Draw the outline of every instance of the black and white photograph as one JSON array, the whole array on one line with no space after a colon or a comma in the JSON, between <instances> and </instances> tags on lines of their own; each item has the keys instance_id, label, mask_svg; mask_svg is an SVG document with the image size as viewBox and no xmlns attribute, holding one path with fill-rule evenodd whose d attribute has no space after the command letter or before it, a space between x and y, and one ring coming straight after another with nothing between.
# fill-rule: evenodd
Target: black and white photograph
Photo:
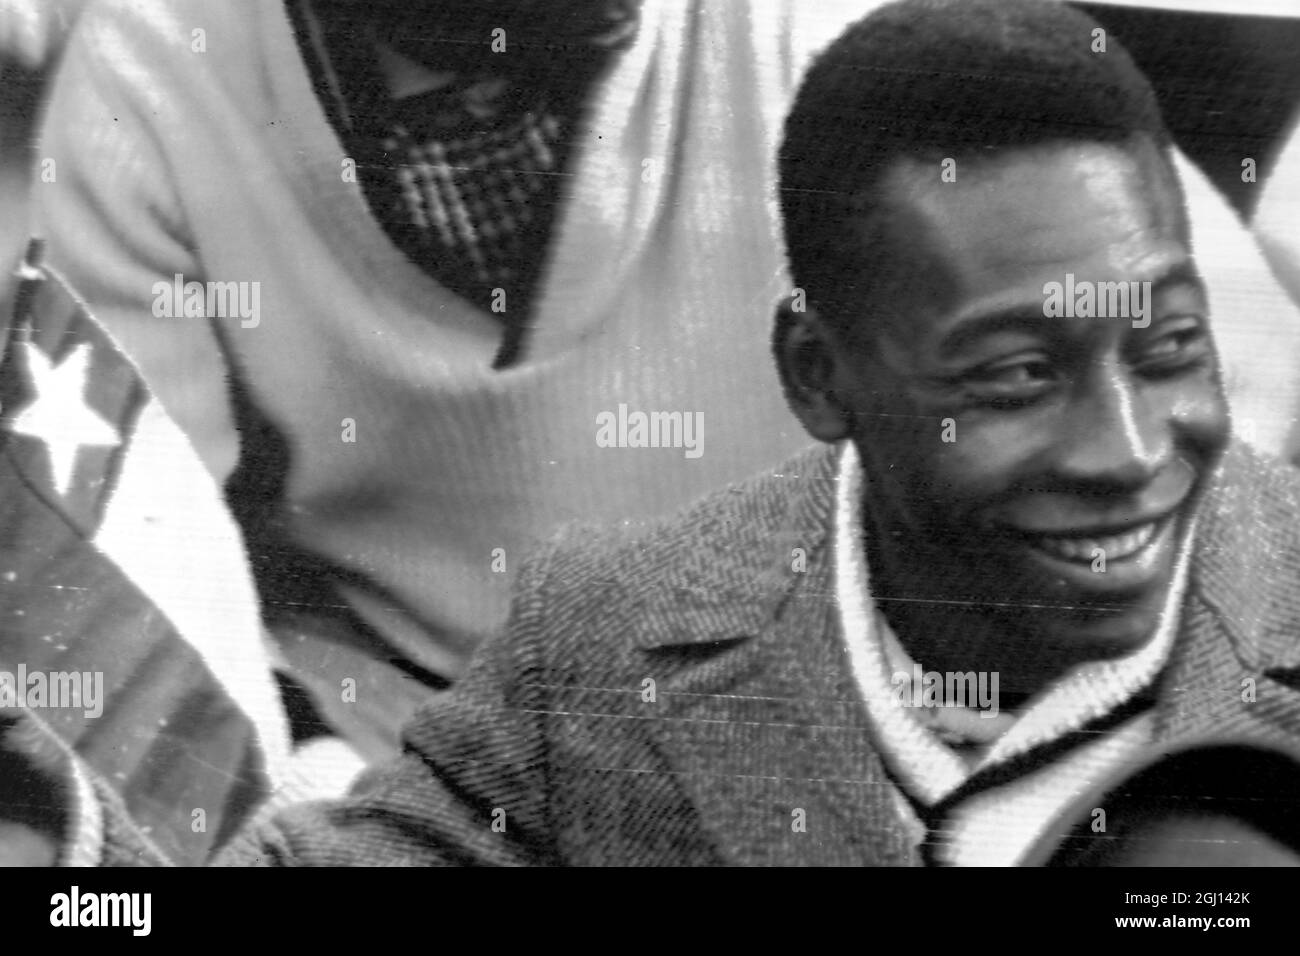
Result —
<instances>
[{"instance_id":1,"label":"black and white photograph","mask_svg":"<svg viewBox=\"0 0 1300 956\"><path fill-rule=\"evenodd\" d=\"M1162 868L1159 881L1123 878L1087 904L1089 919L1115 938L1160 926L1242 941L1265 923L1237 869L1300 866L1300 1L1251 0L0 0L0 860L58 889L31 923L150 935L149 894L99 892L121 867L793 867Z\"/></svg>"}]
</instances>

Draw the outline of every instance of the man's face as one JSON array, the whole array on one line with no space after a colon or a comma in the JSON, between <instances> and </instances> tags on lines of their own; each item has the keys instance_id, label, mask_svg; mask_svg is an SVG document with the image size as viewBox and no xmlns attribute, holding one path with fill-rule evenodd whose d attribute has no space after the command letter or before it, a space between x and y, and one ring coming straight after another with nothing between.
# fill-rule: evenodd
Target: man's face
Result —
<instances>
[{"instance_id":1,"label":"man's face","mask_svg":"<svg viewBox=\"0 0 1300 956\"><path fill-rule=\"evenodd\" d=\"M1227 421L1203 290L1194 270L1173 173L1155 148L1143 142L1128 148L1085 143L1026 148L958 167L956 182L942 182L937 166L902 165L894 171L891 194L897 197L886 234L900 264L889 294L856 320L861 335L833 351L832 385L867 469L867 519L878 537L872 546L897 601L956 602L1007 639L1002 653L1038 652L1062 663L1126 651L1150 638L1172 579L1177 544L1196 497L1226 443ZM1147 314L1098 317L1046 317L1045 285L1071 281L1077 293L1084 283L1151 283Z\"/></svg>"},{"instance_id":2,"label":"man's face","mask_svg":"<svg viewBox=\"0 0 1300 956\"><path fill-rule=\"evenodd\" d=\"M569 55L569 45L587 43L594 38L621 36L629 22L634 22L642 0L475 0L466 3L447 0L330 0L368 19L377 28L379 40L418 62L441 69L472 69L492 62L492 69L519 68L512 58L524 57L554 63L555 57ZM505 38L507 57L492 52L490 43L497 35Z\"/></svg>"}]
</instances>

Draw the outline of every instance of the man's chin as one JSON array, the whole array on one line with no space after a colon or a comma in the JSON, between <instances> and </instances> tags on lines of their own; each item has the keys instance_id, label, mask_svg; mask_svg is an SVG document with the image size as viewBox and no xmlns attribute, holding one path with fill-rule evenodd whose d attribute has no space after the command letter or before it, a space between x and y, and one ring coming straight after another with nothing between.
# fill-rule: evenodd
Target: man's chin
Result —
<instances>
[{"instance_id":1,"label":"man's chin","mask_svg":"<svg viewBox=\"0 0 1300 956\"><path fill-rule=\"evenodd\" d=\"M1021 632L1022 643L1052 646L1072 660L1099 659L1123 655L1139 648L1155 635L1174 580L1180 551L1188 528L1183 515L1172 515L1157 524L1145 539L1134 536L1127 550L1115 551L1074 544L1069 552L1054 551L1031 540L1005 538L999 543L1005 548L998 581L984 581L993 595L1001 593L1005 611L1018 619L1012 626Z\"/></svg>"},{"instance_id":2,"label":"man's chin","mask_svg":"<svg viewBox=\"0 0 1300 956\"><path fill-rule=\"evenodd\" d=\"M1044 640L1060 648L1063 654L1078 663L1088 660L1110 659L1134 652L1154 638L1159 627L1164 598L1164 593L1152 595L1134 605L1082 610L1064 615L1045 623Z\"/></svg>"},{"instance_id":3,"label":"man's chin","mask_svg":"<svg viewBox=\"0 0 1300 956\"><path fill-rule=\"evenodd\" d=\"M1050 581L1034 580L1023 569L1016 573L1004 571L1001 589L988 580L980 581L989 601L971 601L972 610L983 604L987 622L983 636L987 655L996 658L1000 667L1009 672L1020 672L1031 688L1086 662L1113 659L1138 651L1156 636L1175 578L1176 561L1172 560L1139 587L1126 589L1076 588L1059 578Z\"/></svg>"},{"instance_id":4,"label":"man's chin","mask_svg":"<svg viewBox=\"0 0 1300 956\"><path fill-rule=\"evenodd\" d=\"M1138 651L1155 637L1159 626L1163 602L1159 600L1134 606L1103 609L1078 609L1042 608L1010 614L1005 608L988 620L995 633L986 633L979 654L979 667L999 671L1005 692L1030 695L1082 664L1117 659Z\"/></svg>"}]
</instances>

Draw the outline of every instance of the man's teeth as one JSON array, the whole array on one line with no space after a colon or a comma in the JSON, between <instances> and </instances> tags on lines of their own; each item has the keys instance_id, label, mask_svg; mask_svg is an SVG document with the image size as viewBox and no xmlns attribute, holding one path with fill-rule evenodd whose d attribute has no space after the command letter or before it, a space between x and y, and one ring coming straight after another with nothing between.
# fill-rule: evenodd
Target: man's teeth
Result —
<instances>
[{"instance_id":1,"label":"man's teeth","mask_svg":"<svg viewBox=\"0 0 1300 956\"><path fill-rule=\"evenodd\" d=\"M1119 560L1138 552L1151 541L1157 531L1157 522L1151 522L1124 534L1092 538L1066 537L1036 537L1033 542L1040 548L1056 556L1069 560L1090 562L1100 554L1107 560Z\"/></svg>"}]
</instances>

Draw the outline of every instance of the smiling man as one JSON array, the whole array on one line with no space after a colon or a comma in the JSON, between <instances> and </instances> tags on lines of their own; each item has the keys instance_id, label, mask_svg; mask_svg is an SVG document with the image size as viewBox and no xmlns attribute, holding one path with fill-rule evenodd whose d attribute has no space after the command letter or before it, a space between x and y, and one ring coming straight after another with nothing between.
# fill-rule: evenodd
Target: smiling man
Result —
<instances>
[{"instance_id":1,"label":"smiling man","mask_svg":"<svg viewBox=\"0 0 1300 956\"><path fill-rule=\"evenodd\" d=\"M1203 288L1193 263L1179 186L1163 152L1169 143L1144 82L1119 51L1094 64L1085 45L1070 65L1091 87L1045 91L1044 116L1011 139L995 121L967 132L955 183L940 178L941 160L957 146L942 122L903 159L871 154L894 143L848 146L863 160L831 165L818 154L805 161L808 124L834 120L841 104L822 90L847 76L830 57L810 76L785 140L785 201L794 273L817 305L782 317L777 348L790 400L810 432L825 442L849 441L854 451L843 468L864 472L863 524L875 599L910 652L941 670L1000 671L1003 688L1027 695L1076 664L1129 652L1151 641L1183 575L1197 501L1226 443L1228 430ZM1044 292L1068 275L1073 283L1150 283L1152 317L1146 324L1120 316L1055 317ZM862 246L881 249L877 257L861 257ZM850 196L842 213L828 207ZM1010 101L1010 88L989 102Z\"/></svg>"},{"instance_id":2,"label":"smiling man","mask_svg":"<svg viewBox=\"0 0 1300 956\"><path fill-rule=\"evenodd\" d=\"M1189 241L1181 188L1151 88L1117 44L1093 53L1093 22L1063 6L1026 0L905 0L862 19L823 54L807 76L784 131L780 197L796 291L777 310L773 345L788 401L818 445L799 457L642 532L582 530L555 541L523 569L508 634L486 643L460 685L427 706L405 732L406 755L339 802L302 805L234 841L227 863L1012 864L1030 859L1077 796L1182 741L1218 734L1293 744L1300 733L1299 483L1294 473L1232 444L1202 283ZM1070 276L1078 283L1143 283L1148 322L1121 315L1050 315L1046 289ZM153 852L112 819L105 862L135 861Z\"/></svg>"}]
</instances>

